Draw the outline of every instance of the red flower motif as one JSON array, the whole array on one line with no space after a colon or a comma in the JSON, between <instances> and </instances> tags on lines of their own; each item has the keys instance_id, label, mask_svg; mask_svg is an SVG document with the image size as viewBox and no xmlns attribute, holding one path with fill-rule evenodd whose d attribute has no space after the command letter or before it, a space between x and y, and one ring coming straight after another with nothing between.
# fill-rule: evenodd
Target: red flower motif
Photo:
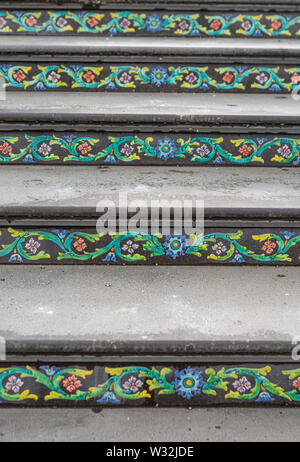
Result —
<instances>
[{"instance_id":1,"label":"red flower motif","mask_svg":"<svg viewBox=\"0 0 300 462\"><path fill-rule=\"evenodd\" d=\"M96 18L92 17L88 19L87 22L88 23L90 27L94 27L98 24L98 20Z\"/></svg>"},{"instance_id":2,"label":"red flower motif","mask_svg":"<svg viewBox=\"0 0 300 462\"><path fill-rule=\"evenodd\" d=\"M300 377L296 378L293 382L293 385L295 388L300 390Z\"/></svg>"},{"instance_id":3,"label":"red flower motif","mask_svg":"<svg viewBox=\"0 0 300 462\"><path fill-rule=\"evenodd\" d=\"M0 146L0 150L4 155L7 154L12 151L12 149L11 145L10 145L6 142L5 142L1 145Z\"/></svg>"},{"instance_id":4,"label":"red flower motif","mask_svg":"<svg viewBox=\"0 0 300 462\"><path fill-rule=\"evenodd\" d=\"M25 20L27 21L25 21L28 26L32 27L37 23L37 19L33 16L30 16L30 17Z\"/></svg>"},{"instance_id":5,"label":"red flower motif","mask_svg":"<svg viewBox=\"0 0 300 462\"><path fill-rule=\"evenodd\" d=\"M251 154L252 150L251 146L246 144L244 144L239 148L239 152L245 157L247 157Z\"/></svg>"},{"instance_id":6,"label":"red flower motif","mask_svg":"<svg viewBox=\"0 0 300 462\"><path fill-rule=\"evenodd\" d=\"M89 71L87 71L83 76L87 83L91 83L95 78L95 76L93 72Z\"/></svg>"},{"instance_id":7,"label":"red flower motif","mask_svg":"<svg viewBox=\"0 0 300 462\"><path fill-rule=\"evenodd\" d=\"M223 81L229 84L232 82L233 78L233 74L232 74L228 72L226 72L223 76Z\"/></svg>"},{"instance_id":8,"label":"red flower motif","mask_svg":"<svg viewBox=\"0 0 300 462\"><path fill-rule=\"evenodd\" d=\"M210 25L210 27L214 29L215 31L219 30L222 24L220 20L215 19L215 21L214 19Z\"/></svg>"},{"instance_id":9,"label":"red flower motif","mask_svg":"<svg viewBox=\"0 0 300 462\"><path fill-rule=\"evenodd\" d=\"M300 75L296 73L295 73L291 76L291 80L294 85L295 85L299 84L300 80Z\"/></svg>"},{"instance_id":10,"label":"red flower motif","mask_svg":"<svg viewBox=\"0 0 300 462\"><path fill-rule=\"evenodd\" d=\"M22 70L20 68L13 76L14 79L20 83L21 82L26 78L26 76Z\"/></svg>"},{"instance_id":11,"label":"red flower motif","mask_svg":"<svg viewBox=\"0 0 300 462\"><path fill-rule=\"evenodd\" d=\"M73 243L73 245L78 252L82 252L87 246L85 242L82 238L79 238L78 240Z\"/></svg>"},{"instance_id":12,"label":"red flower motif","mask_svg":"<svg viewBox=\"0 0 300 462\"><path fill-rule=\"evenodd\" d=\"M63 380L63 385L69 393L73 392L74 391L82 386L81 382L77 378L75 375L73 375Z\"/></svg>"},{"instance_id":13,"label":"red flower motif","mask_svg":"<svg viewBox=\"0 0 300 462\"><path fill-rule=\"evenodd\" d=\"M282 25L281 21L277 20L274 20L272 24L271 25L274 30L279 30L282 26Z\"/></svg>"},{"instance_id":14,"label":"red flower motif","mask_svg":"<svg viewBox=\"0 0 300 462\"><path fill-rule=\"evenodd\" d=\"M83 143L78 146L78 148L81 152L81 153L85 155L86 154L91 151L91 146L86 142Z\"/></svg>"},{"instance_id":15,"label":"red flower motif","mask_svg":"<svg viewBox=\"0 0 300 462\"><path fill-rule=\"evenodd\" d=\"M276 248L276 244L273 242L269 240L267 240L266 242L265 240L263 247L262 245L262 250L266 252L267 254L271 254L273 253L275 248Z\"/></svg>"}]
</instances>

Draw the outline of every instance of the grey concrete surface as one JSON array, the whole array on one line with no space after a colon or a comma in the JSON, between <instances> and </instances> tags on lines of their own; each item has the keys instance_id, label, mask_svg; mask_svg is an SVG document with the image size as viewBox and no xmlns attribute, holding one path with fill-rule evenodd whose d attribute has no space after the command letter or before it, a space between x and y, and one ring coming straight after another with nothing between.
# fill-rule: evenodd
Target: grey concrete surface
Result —
<instances>
[{"instance_id":1,"label":"grey concrete surface","mask_svg":"<svg viewBox=\"0 0 300 462\"><path fill-rule=\"evenodd\" d=\"M180 122L231 123L261 123L265 122L288 123L300 123L300 103L290 95L248 94L239 94L163 93L145 92L131 93L119 93L116 99L114 93L68 92L36 92L32 91L20 92L8 91L6 95L6 99L0 102L1 121L20 121L68 121L85 122L101 121L152 122L169 121L173 123Z\"/></svg>"},{"instance_id":2,"label":"grey concrete surface","mask_svg":"<svg viewBox=\"0 0 300 462\"><path fill-rule=\"evenodd\" d=\"M151 167L141 167L129 168L125 167L89 168L76 166L63 168L58 168L54 166L45 167L19 166L9 167L3 165L0 169L0 206L20 206L24 205L33 206L41 205L70 206L83 206L96 207L100 200L113 200L117 206L119 202L119 193L127 193L129 199L142 199L150 201L152 199L195 199L204 200L205 207L235 207L298 208L300 203L300 186L298 169L250 168L241 168L237 167L229 168L167 167L163 168Z\"/></svg>"},{"instance_id":3,"label":"grey concrete surface","mask_svg":"<svg viewBox=\"0 0 300 462\"><path fill-rule=\"evenodd\" d=\"M202 37L198 39L185 37L123 37L79 36L27 36L25 42L23 37L7 36L0 37L1 53L22 53L26 54L59 53L65 54L70 53L85 54L97 53L134 55L138 54L149 55L181 55L185 57L198 55L211 56L217 55L219 57L223 55L246 56L281 56L284 52L285 58L292 56L300 56L300 45L298 41L293 39L275 39L271 40L264 38L249 38L245 39L231 38L217 38L213 37L207 38Z\"/></svg>"},{"instance_id":4,"label":"grey concrete surface","mask_svg":"<svg viewBox=\"0 0 300 462\"><path fill-rule=\"evenodd\" d=\"M276 340L291 341L295 336L300 337L300 268L272 267L233 267L229 270L225 267L90 267L70 266L36 267L8 266L0 266L0 335L6 338L42 337L46 339L123 340Z\"/></svg>"},{"instance_id":5,"label":"grey concrete surface","mask_svg":"<svg viewBox=\"0 0 300 462\"><path fill-rule=\"evenodd\" d=\"M97 414L90 410L42 409L0 409L0 442L32 441L37 442L47 441L52 442L58 441L117 442L208 442L237 441L263 442L270 441L275 442L287 441L294 442L299 441L299 409L211 408L200 408L191 410L183 409L144 409L104 410Z\"/></svg>"}]
</instances>

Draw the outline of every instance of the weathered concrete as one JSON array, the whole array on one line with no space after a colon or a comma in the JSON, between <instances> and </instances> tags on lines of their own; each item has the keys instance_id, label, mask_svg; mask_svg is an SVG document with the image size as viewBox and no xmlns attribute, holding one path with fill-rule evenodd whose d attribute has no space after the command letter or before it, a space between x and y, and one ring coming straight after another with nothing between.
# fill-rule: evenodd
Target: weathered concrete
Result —
<instances>
[{"instance_id":1,"label":"weathered concrete","mask_svg":"<svg viewBox=\"0 0 300 462\"><path fill-rule=\"evenodd\" d=\"M261 94L257 95L245 94L201 94L191 93L187 94L149 93L119 93L116 99L114 93L64 92L37 92L33 91L19 92L10 91L6 95L6 99L0 102L1 120L16 121L64 121L68 122L119 121L128 123L133 122L159 122L218 123L299 123L300 119L300 103L290 95L279 95Z\"/></svg>"},{"instance_id":2,"label":"weathered concrete","mask_svg":"<svg viewBox=\"0 0 300 462\"><path fill-rule=\"evenodd\" d=\"M150 201L152 199L186 199L190 198L204 200L206 207L229 207L298 208L300 203L300 191L299 172L295 169L251 168L247 169L235 167L230 168L168 167L161 168L153 167L138 167L130 168L126 167L90 168L75 166L71 167L59 168L52 166L46 167L18 166L8 167L3 165L0 169L0 206L42 205L69 206L84 206L95 207L100 200L112 199L119 205L119 193L128 193L128 199L142 199Z\"/></svg>"},{"instance_id":3,"label":"weathered concrete","mask_svg":"<svg viewBox=\"0 0 300 462\"><path fill-rule=\"evenodd\" d=\"M299 441L299 409L212 409L203 408L190 410L182 409L146 409L104 410L97 415L90 410L47 409L43 410L0 409L0 442L31 441L61 441L146 442L179 442L248 441L253 442L278 441Z\"/></svg>"},{"instance_id":4,"label":"weathered concrete","mask_svg":"<svg viewBox=\"0 0 300 462\"><path fill-rule=\"evenodd\" d=\"M123 36L119 37L83 36L57 36L27 36L25 42L23 37L13 36L0 36L1 53L48 54L66 54L70 53L83 54L118 54L119 60L123 60L121 54L126 56L139 54L146 55L183 55L186 59L190 56L197 56L201 55L208 59L213 56L264 56L280 56L284 54L286 58L290 56L300 56L300 45L298 41L293 39L271 39L273 40L254 38L241 39L235 38L220 38L214 37L198 39L185 37L129 37Z\"/></svg>"},{"instance_id":5,"label":"weathered concrete","mask_svg":"<svg viewBox=\"0 0 300 462\"><path fill-rule=\"evenodd\" d=\"M280 340L289 341L300 334L300 288L299 284L300 268L233 267L229 269L225 267L153 267L145 269L138 267L46 267L0 266L0 335L6 338L22 338L26 337L50 339L123 340Z\"/></svg>"}]
</instances>

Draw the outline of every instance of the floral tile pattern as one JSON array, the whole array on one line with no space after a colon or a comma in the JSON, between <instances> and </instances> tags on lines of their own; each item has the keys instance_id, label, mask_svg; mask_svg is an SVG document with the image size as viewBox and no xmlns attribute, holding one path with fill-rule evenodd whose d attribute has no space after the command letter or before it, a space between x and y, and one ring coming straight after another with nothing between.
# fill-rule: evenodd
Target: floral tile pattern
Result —
<instances>
[{"instance_id":1,"label":"floral tile pattern","mask_svg":"<svg viewBox=\"0 0 300 462\"><path fill-rule=\"evenodd\" d=\"M5 228L0 228L0 263L55 264L158 264L164 265L175 264L271 264L300 265L300 229L294 228L281 230L275 227L275 233L270 229L260 228L247 228L240 230L232 229L205 229L205 235L186 235L172 234L168 235L156 234L146 234L142 232L117 232L105 234L96 234L93 229L65 229L61 230L44 228L32 230Z\"/></svg>"},{"instance_id":2,"label":"floral tile pattern","mask_svg":"<svg viewBox=\"0 0 300 462\"><path fill-rule=\"evenodd\" d=\"M43 10L39 11L23 10L0 10L0 34L54 34L71 35L75 34L114 35L162 36L231 37L267 37L296 38L300 33L300 14L238 13L234 12L230 13L194 13L176 11L172 13L165 11L156 12L148 11L77 11Z\"/></svg>"},{"instance_id":3,"label":"floral tile pattern","mask_svg":"<svg viewBox=\"0 0 300 462\"><path fill-rule=\"evenodd\" d=\"M215 365L211 367L203 364L195 365L187 364L180 367L173 365L160 366L152 365L131 365L118 367L105 365L80 366L72 365L16 365L2 364L0 368L0 405L43 406L64 406L68 405L99 406L166 406L237 405L249 404L254 405L300 405L300 370L289 365L254 365L248 364L229 366Z\"/></svg>"},{"instance_id":4,"label":"floral tile pattern","mask_svg":"<svg viewBox=\"0 0 300 462\"><path fill-rule=\"evenodd\" d=\"M196 92L273 93L289 93L300 89L300 67L276 65L272 66L248 65L237 65L233 66L210 64L206 66L199 66L163 65L151 64L143 65L139 64L109 65L105 64L98 66L65 63L49 64L34 64L28 65L16 63L0 63L0 75L3 79L7 90L22 91L28 90L45 91L115 91L134 92L132 91Z\"/></svg>"},{"instance_id":5,"label":"floral tile pattern","mask_svg":"<svg viewBox=\"0 0 300 462\"><path fill-rule=\"evenodd\" d=\"M276 137L268 135L261 136L247 135L247 139L240 135L229 134L210 136L195 136L183 134L171 134L167 136L159 133L134 135L124 134L119 135L93 132L69 132L65 133L33 132L9 132L9 134L0 134L0 163L7 164L26 164L31 163L42 164L46 163L57 164L134 165L162 165L166 164L177 165L218 165L289 166L293 167L300 166L300 138L294 137Z\"/></svg>"}]
</instances>

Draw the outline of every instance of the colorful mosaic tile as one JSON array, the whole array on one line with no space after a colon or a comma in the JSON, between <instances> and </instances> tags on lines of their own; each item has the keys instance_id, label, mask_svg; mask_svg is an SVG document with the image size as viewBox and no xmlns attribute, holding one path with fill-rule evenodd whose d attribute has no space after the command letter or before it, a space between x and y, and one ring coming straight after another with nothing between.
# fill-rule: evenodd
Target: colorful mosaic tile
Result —
<instances>
[{"instance_id":1,"label":"colorful mosaic tile","mask_svg":"<svg viewBox=\"0 0 300 462\"><path fill-rule=\"evenodd\" d=\"M162 134L119 135L93 132L86 132L82 135L78 132L56 133L38 133L10 132L6 134L0 133L0 163L8 164L19 163L31 163L42 164L47 163L58 164L135 165L161 165L166 164L199 166L210 164L270 166L300 166L300 138L265 136L246 136L229 134L210 136L194 136L183 134L171 134L167 136Z\"/></svg>"},{"instance_id":2,"label":"colorful mosaic tile","mask_svg":"<svg viewBox=\"0 0 300 462\"><path fill-rule=\"evenodd\" d=\"M176 406L203 406L220 404L239 405L252 404L260 406L271 405L297 405L300 401L300 369L288 365L275 365L255 366L250 364L229 366L217 365L192 365L188 364L159 366L155 365L140 365L114 366L98 365L89 367L70 364L66 366L58 365L14 365L2 364L0 370L0 404L26 406L64 406L69 405L97 406L155 406L159 405Z\"/></svg>"},{"instance_id":3,"label":"colorful mosaic tile","mask_svg":"<svg viewBox=\"0 0 300 462\"><path fill-rule=\"evenodd\" d=\"M105 234L99 234L91 229L42 229L26 230L14 229L10 228L0 228L0 263L53 264L158 264L164 265L177 264L271 264L300 265L300 229L294 228L273 231L263 228L251 228L226 230L206 229L204 235L182 235L176 234L164 235L156 233L152 235L141 232L112 232Z\"/></svg>"},{"instance_id":4,"label":"colorful mosaic tile","mask_svg":"<svg viewBox=\"0 0 300 462\"><path fill-rule=\"evenodd\" d=\"M0 68L0 75L3 79L7 90L42 90L68 91L72 90L99 91L148 91L211 92L230 92L243 93L276 92L286 93L300 89L300 68L292 65L288 66L261 66L237 65L233 66L215 65L200 66L160 65L155 64L139 65L106 65L96 66L77 64L33 64L29 65L14 63L1 63Z\"/></svg>"},{"instance_id":5,"label":"colorful mosaic tile","mask_svg":"<svg viewBox=\"0 0 300 462\"><path fill-rule=\"evenodd\" d=\"M238 13L201 13L175 12L171 13L166 11L155 12L151 11L80 11L42 10L38 11L12 10L8 11L0 10L0 34L55 34L68 35L77 34L114 35L162 36L245 37L296 38L300 33L300 14Z\"/></svg>"}]
</instances>

